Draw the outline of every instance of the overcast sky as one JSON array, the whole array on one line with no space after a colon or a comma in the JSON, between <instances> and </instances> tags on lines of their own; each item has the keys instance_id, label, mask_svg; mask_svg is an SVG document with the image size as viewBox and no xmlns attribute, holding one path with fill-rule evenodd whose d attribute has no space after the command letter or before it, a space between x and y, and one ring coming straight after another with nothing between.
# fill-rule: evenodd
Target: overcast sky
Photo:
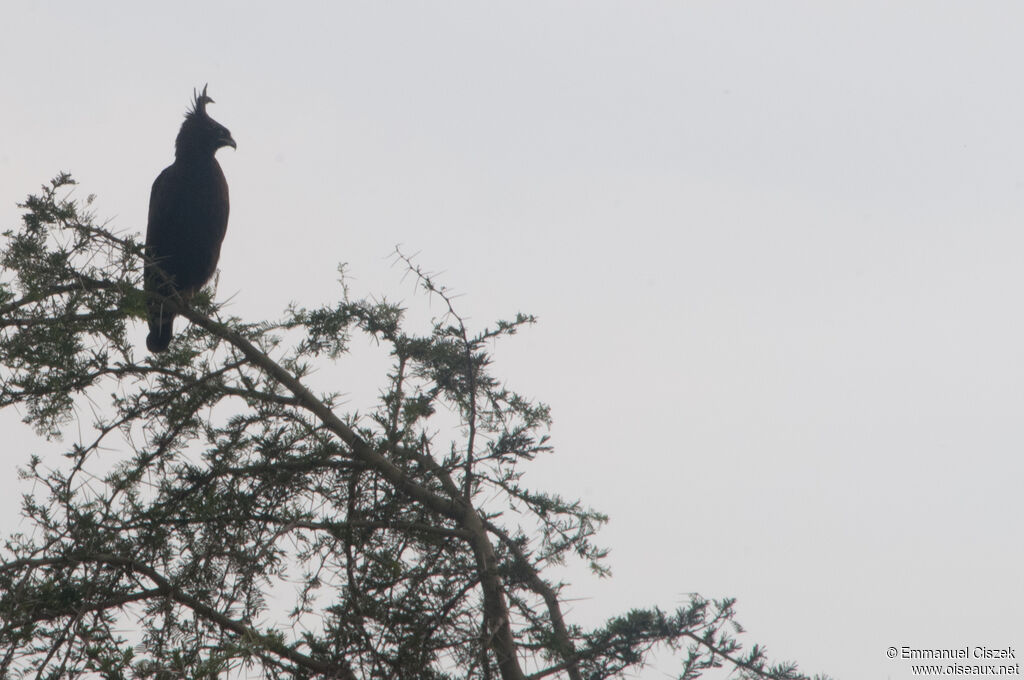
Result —
<instances>
[{"instance_id":1,"label":"overcast sky","mask_svg":"<svg viewBox=\"0 0 1024 680\"><path fill-rule=\"evenodd\" d=\"M239 147L218 154L231 188L232 210L217 293L245 318L276 317L290 300L313 305L336 295L336 264L347 261L354 295L385 295L431 309L387 256L398 243L459 294L460 310L480 325L524 311L539 316L539 325L497 347L497 373L553 407L555 455L535 463L531 482L584 500L612 515L603 537L616 576L600 583L583 576L573 590L573 616L586 624L633 606L676 606L688 592L736 597L746 643L766 643L772 655L845 680L910 677L909 663L885 658L886 647L1014 646L1024 655L1024 542L1021 537L1024 424L1024 40L1024 6L1017 2L587 2L561 2L187 3L9 3L0 26L0 130L0 227L16 226L18 201L61 170L71 170L112 228L142 233L152 179L173 159L173 142L194 87L209 81L210 114L231 130ZM41 447L13 413L2 421L10 469ZM17 481L3 478L1 528L17 527Z\"/></svg>"}]
</instances>

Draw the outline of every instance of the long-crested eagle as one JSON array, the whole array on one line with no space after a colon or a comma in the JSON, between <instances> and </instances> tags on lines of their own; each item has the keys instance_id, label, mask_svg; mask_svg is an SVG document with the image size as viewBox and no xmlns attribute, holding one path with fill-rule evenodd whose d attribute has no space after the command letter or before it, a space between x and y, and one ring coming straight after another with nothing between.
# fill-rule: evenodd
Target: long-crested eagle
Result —
<instances>
[{"instance_id":1,"label":"long-crested eagle","mask_svg":"<svg viewBox=\"0 0 1024 680\"><path fill-rule=\"evenodd\" d=\"M202 93L194 93L192 108L187 113L175 142L175 160L155 180L151 191L146 242L146 261L144 273L149 329L147 348L154 353L167 351L172 335L172 324L176 314L175 299L187 300L206 284L215 272L227 226L229 211L229 197L226 179L214 153L223 146L238 148L228 129L206 115L206 105L212 102L205 85Z\"/></svg>"}]
</instances>

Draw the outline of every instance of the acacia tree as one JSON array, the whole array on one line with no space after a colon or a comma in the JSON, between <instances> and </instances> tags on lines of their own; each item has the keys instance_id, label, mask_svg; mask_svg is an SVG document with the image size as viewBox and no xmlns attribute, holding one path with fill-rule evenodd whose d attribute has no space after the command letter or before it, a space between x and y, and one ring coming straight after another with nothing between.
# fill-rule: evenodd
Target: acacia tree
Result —
<instances>
[{"instance_id":1,"label":"acacia tree","mask_svg":"<svg viewBox=\"0 0 1024 680\"><path fill-rule=\"evenodd\" d=\"M166 354L151 356L138 346L137 321L144 316L140 242L104 228L71 192L72 179L63 173L26 200L21 228L5 233L0 287L0 406L16 406L41 435L58 440L71 423L79 434L59 465L33 456L20 474L29 482L22 512L32 530L6 538L0 566L0 678L493 678L618 678L642 665L650 649L664 645L679 654L681 678L698 678L707 668L732 667L740 678L804 679L793 664L771 665L758 645L746 651L737 643L732 600L694 599L674 612L638 608L590 629L568 622L561 605L565 584L550 579L551 568L573 558L605 576L604 551L592 541L605 516L574 501L524 486L522 467L548 450L548 408L509 389L491 374L488 347L534 320L524 315L472 332L457 314L448 295L408 259L402 259L424 289L442 300L446 312L423 333L408 330L399 305L351 298L343 285L336 303L315 308L290 307L278 321L247 322L226 316L207 296L172 303L189 322ZM358 334L387 347L392 365L374 407L364 413L345 413L336 394L316 394L307 387L309 371L344 358Z\"/></svg>"}]
</instances>

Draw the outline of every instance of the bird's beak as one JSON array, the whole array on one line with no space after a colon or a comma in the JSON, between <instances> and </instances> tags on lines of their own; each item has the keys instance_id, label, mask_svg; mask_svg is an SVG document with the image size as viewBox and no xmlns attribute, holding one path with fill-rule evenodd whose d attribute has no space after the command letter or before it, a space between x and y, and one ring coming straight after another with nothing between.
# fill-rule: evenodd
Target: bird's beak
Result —
<instances>
[{"instance_id":1,"label":"bird's beak","mask_svg":"<svg viewBox=\"0 0 1024 680\"><path fill-rule=\"evenodd\" d=\"M225 134L221 137L220 141L222 146L229 146L237 151L237 146L235 141L229 132L225 131Z\"/></svg>"}]
</instances>

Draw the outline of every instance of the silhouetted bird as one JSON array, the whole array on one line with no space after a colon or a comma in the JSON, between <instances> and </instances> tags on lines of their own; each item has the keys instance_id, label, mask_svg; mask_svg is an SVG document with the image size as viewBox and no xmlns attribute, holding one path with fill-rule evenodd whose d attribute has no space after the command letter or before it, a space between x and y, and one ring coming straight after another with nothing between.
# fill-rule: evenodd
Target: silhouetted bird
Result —
<instances>
[{"instance_id":1,"label":"silhouetted bird","mask_svg":"<svg viewBox=\"0 0 1024 680\"><path fill-rule=\"evenodd\" d=\"M167 349L171 339L175 307L171 298L177 293L185 301L210 280L216 269L227 225L229 210L228 185L214 154L222 146L237 147L228 129L207 116L205 104L213 102L205 86L201 94L194 93L193 107L188 111L175 142L175 161L156 178L151 191L146 242L145 286L149 319L148 350L161 353Z\"/></svg>"}]
</instances>

